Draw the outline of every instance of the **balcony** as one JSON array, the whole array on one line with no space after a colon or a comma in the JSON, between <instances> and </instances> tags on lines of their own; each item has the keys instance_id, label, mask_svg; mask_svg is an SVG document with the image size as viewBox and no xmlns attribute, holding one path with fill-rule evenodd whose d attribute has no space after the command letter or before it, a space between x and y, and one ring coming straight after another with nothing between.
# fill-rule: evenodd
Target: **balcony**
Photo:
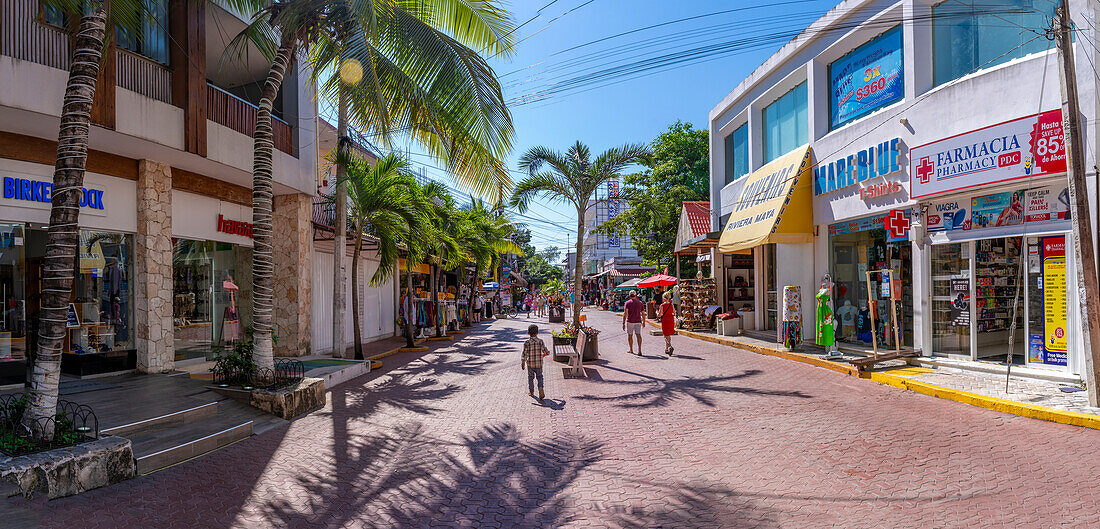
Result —
<instances>
[{"instance_id":1,"label":"balcony","mask_svg":"<svg viewBox=\"0 0 1100 529\"><path fill-rule=\"evenodd\" d=\"M207 116L209 120L251 137L254 130L258 107L209 83L207 83ZM275 148L285 153L293 155L293 135L291 125L276 116L271 117Z\"/></svg>"}]
</instances>

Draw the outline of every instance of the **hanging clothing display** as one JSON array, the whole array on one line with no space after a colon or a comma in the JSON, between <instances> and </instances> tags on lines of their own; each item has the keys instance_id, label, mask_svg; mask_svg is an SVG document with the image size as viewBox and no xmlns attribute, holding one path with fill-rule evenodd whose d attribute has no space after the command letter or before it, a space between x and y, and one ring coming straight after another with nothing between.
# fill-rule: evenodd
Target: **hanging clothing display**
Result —
<instances>
[{"instance_id":1,"label":"hanging clothing display","mask_svg":"<svg viewBox=\"0 0 1100 529\"><path fill-rule=\"evenodd\" d=\"M826 347L830 347L835 344L834 326L835 322L832 308L830 288L824 287L818 291L816 297L817 301L816 322L816 344Z\"/></svg>"},{"instance_id":2,"label":"hanging clothing display","mask_svg":"<svg viewBox=\"0 0 1100 529\"><path fill-rule=\"evenodd\" d=\"M868 343L872 342L872 334L870 309L864 307L858 310L856 318L856 326L857 338L864 343Z\"/></svg>"},{"instance_id":3,"label":"hanging clothing display","mask_svg":"<svg viewBox=\"0 0 1100 529\"><path fill-rule=\"evenodd\" d=\"M796 347L802 340L801 299L800 287L796 286L785 286L783 292L783 328L782 333L784 345L789 349Z\"/></svg>"}]
</instances>

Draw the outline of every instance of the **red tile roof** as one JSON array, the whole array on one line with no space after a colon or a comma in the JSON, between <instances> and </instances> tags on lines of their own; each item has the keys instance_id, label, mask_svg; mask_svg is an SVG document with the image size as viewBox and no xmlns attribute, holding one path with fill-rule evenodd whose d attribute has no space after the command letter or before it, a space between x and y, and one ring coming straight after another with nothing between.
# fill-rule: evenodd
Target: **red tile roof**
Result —
<instances>
[{"instance_id":1,"label":"red tile roof","mask_svg":"<svg viewBox=\"0 0 1100 529\"><path fill-rule=\"evenodd\" d=\"M687 215L691 233L687 238L688 240L705 235L711 231L711 226L710 205L709 201L685 201L682 203L683 213Z\"/></svg>"}]
</instances>

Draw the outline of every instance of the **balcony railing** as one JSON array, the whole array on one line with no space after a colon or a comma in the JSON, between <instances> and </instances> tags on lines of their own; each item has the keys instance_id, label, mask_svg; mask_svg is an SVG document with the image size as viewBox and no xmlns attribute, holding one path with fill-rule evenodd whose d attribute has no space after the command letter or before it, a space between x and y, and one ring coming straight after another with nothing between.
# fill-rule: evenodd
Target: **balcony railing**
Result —
<instances>
[{"instance_id":1,"label":"balcony railing","mask_svg":"<svg viewBox=\"0 0 1100 529\"><path fill-rule=\"evenodd\" d=\"M58 29L43 24L37 21L39 3L34 0L8 0L0 4L0 54L68 71L71 60L71 54L68 36Z\"/></svg>"},{"instance_id":2,"label":"balcony railing","mask_svg":"<svg viewBox=\"0 0 1100 529\"><path fill-rule=\"evenodd\" d=\"M126 89L171 105L172 81L172 73L168 68L143 56L120 49L116 51L116 86Z\"/></svg>"},{"instance_id":3,"label":"balcony railing","mask_svg":"<svg viewBox=\"0 0 1100 529\"><path fill-rule=\"evenodd\" d=\"M208 119L252 138L258 107L211 84L207 84L207 91ZM282 152L293 155L292 144L293 135L291 125L272 115L272 125L275 147Z\"/></svg>"}]
</instances>

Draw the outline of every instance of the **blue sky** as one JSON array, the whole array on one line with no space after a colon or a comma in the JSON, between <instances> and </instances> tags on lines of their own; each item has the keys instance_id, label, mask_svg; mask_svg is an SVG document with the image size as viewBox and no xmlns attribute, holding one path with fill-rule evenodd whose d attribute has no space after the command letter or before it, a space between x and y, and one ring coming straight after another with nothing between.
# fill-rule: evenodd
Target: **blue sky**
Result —
<instances>
[{"instance_id":1,"label":"blue sky","mask_svg":"<svg viewBox=\"0 0 1100 529\"><path fill-rule=\"evenodd\" d=\"M797 31L836 4L835 0L805 0L792 2L688 0L517 0L510 4L517 24L527 23L517 31L518 51L510 60L491 60L508 98L534 100L549 95L549 99L511 106L516 130L515 147L508 164L514 170L517 157L534 145L543 145L563 151L577 139L590 146L594 153L628 142L650 142L678 118L706 130L708 111L789 38L784 32ZM534 206L528 216L544 220L516 219L527 223L533 232L535 247L571 247L575 240L576 214L572 207L543 202ZM640 61L660 64L647 75L612 79L619 82L601 87L578 77L596 72L623 74L619 66ZM707 46L725 51L726 55L700 55L695 63L668 64L659 61L670 54ZM567 52L563 50L644 27L732 9L742 10L666 25L595 43ZM445 178L441 171L427 168L429 176ZM576 84L572 89L563 92L561 83ZM412 162L428 161L414 155Z\"/></svg>"}]
</instances>

